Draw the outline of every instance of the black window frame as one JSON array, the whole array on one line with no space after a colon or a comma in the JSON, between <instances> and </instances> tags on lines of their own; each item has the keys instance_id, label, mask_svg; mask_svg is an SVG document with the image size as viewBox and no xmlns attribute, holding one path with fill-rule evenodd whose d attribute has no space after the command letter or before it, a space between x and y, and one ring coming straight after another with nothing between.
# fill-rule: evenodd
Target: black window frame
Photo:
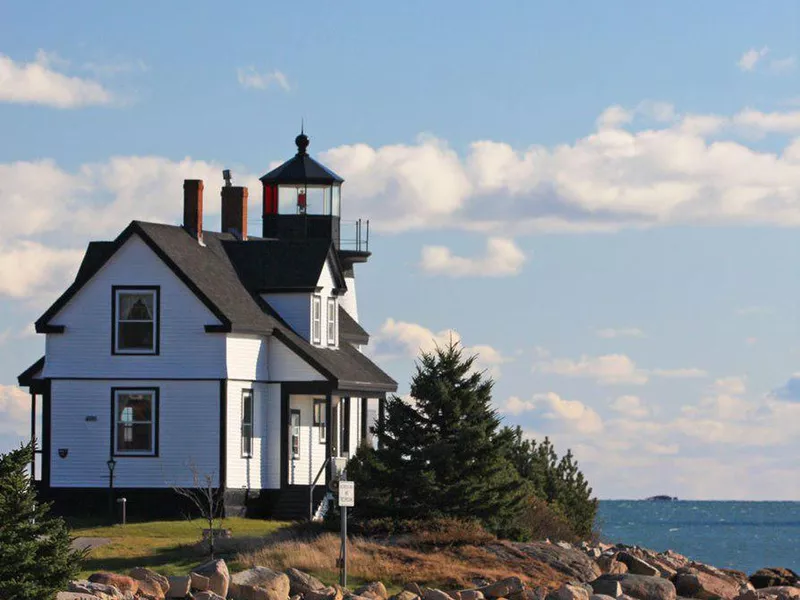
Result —
<instances>
[{"instance_id":1,"label":"black window frame","mask_svg":"<svg viewBox=\"0 0 800 600\"><path fill-rule=\"evenodd\" d=\"M241 430L240 428L241 437L240 448L241 458L253 458L254 422L254 410L255 406L253 389L242 389L241 412ZM245 408L249 396L250 414L249 424L245 419L246 412ZM245 427L249 427L249 434L245 433ZM247 451L246 448L246 441L247 443Z\"/></svg>"},{"instance_id":2,"label":"black window frame","mask_svg":"<svg viewBox=\"0 0 800 600\"><path fill-rule=\"evenodd\" d=\"M338 453L340 457L350 457L351 427L351 401L350 397L343 397L340 399L339 440L339 444Z\"/></svg>"},{"instance_id":3,"label":"black window frame","mask_svg":"<svg viewBox=\"0 0 800 600\"><path fill-rule=\"evenodd\" d=\"M112 307L111 316L111 354L117 356L156 356L160 354L160 327L161 323L160 286L154 285L112 285L111 303ZM153 349L144 351L125 349L118 349L118 300L119 294L126 292L152 292L154 295L154 313L153 336L154 340Z\"/></svg>"},{"instance_id":4,"label":"black window frame","mask_svg":"<svg viewBox=\"0 0 800 600\"><path fill-rule=\"evenodd\" d=\"M159 453L160 409L160 388L154 387L139 386L137 387L111 387L110 426L110 455L114 457L135 458L157 458ZM117 398L120 393L152 393L152 450L148 452L134 451L119 451L117 445Z\"/></svg>"},{"instance_id":5,"label":"black window frame","mask_svg":"<svg viewBox=\"0 0 800 600\"><path fill-rule=\"evenodd\" d=\"M319 429L318 438L319 443L325 443L327 440L327 401L324 399L314 399L313 404L313 425Z\"/></svg>"},{"instance_id":6,"label":"black window frame","mask_svg":"<svg viewBox=\"0 0 800 600\"><path fill-rule=\"evenodd\" d=\"M289 449L291 460L297 460L301 458L301 448L302 414L300 410L296 409L292 409L290 412L289 433L289 442L290 447ZM294 436L295 438L293 421L296 414L298 418L297 449L297 454L294 450Z\"/></svg>"}]
</instances>

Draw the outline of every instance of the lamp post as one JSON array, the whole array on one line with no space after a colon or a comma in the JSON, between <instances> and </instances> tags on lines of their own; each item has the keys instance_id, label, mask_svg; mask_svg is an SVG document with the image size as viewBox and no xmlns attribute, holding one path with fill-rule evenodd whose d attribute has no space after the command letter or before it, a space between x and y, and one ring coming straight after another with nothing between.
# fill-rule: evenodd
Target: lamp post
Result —
<instances>
[{"instance_id":1,"label":"lamp post","mask_svg":"<svg viewBox=\"0 0 800 600\"><path fill-rule=\"evenodd\" d=\"M109 492L108 496L109 508L109 517L113 525L114 519L114 495L113 491L114 481L114 471L116 464L115 460L112 455L106 463L108 468L109 474Z\"/></svg>"}]
</instances>

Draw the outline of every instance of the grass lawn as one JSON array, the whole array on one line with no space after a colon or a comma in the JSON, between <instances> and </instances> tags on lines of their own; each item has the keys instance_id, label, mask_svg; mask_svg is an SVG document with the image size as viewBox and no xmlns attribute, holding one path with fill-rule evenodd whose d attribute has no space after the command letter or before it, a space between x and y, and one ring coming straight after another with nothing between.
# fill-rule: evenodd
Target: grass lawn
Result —
<instances>
[{"instance_id":1,"label":"grass lawn","mask_svg":"<svg viewBox=\"0 0 800 600\"><path fill-rule=\"evenodd\" d=\"M84 526L75 522L72 531L73 537L96 537L112 539L111 543L91 550L80 576L85 577L94 572L102 570L124 573L137 566L149 567L165 575L185 575L194 566L206 559L205 551L197 546L207 522L196 520L157 521L110 526ZM223 527L231 530L234 538L255 538L271 534L289 525L284 522L237 518L224 519ZM233 571L243 567L235 562L235 552L222 553L217 556L225 559Z\"/></svg>"}]
</instances>

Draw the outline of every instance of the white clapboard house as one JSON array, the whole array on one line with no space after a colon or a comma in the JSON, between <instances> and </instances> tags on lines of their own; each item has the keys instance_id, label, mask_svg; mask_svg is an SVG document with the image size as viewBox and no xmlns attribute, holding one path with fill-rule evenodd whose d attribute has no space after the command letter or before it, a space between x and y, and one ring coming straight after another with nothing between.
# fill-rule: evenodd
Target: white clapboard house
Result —
<instances>
[{"instance_id":1,"label":"white clapboard house","mask_svg":"<svg viewBox=\"0 0 800 600\"><path fill-rule=\"evenodd\" d=\"M126 497L129 515L175 514L182 509L173 487L193 487L195 472L203 480L207 474L224 494L227 513L299 519L318 509L335 464L339 468L361 443L371 443L371 426L381 413L385 395L396 390L396 383L361 352L369 337L358 322L354 266L369 259L368 230L357 223L356 236L346 240L340 234L341 178L307 155L308 137L299 135L297 155L261 178L263 189L263 235L247 236L247 188L231 186L229 176L221 190L221 232L203 231L203 181L185 180L182 226L132 221L115 240L90 242L74 282L36 322L36 331L46 336L45 355L18 378L31 391L33 416L39 403L41 419L32 418L32 434L40 441L34 470L41 493L63 514L105 511L114 498Z\"/></svg>"}]
</instances>

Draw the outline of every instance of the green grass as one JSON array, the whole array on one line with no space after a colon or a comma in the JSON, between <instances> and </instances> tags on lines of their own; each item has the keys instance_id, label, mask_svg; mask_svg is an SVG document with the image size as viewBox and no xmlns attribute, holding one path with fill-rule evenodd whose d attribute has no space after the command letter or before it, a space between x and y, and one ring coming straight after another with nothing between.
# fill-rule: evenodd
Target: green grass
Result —
<instances>
[{"instance_id":1,"label":"green grass","mask_svg":"<svg viewBox=\"0 0 800 600\"><path fill-rule=\"evenodd\" d=\"M203 548L199 547L202 531L207 525L203 520L158 521L110 526L89 526L85 523L73 523L72 537L99 537L112 539L112 543L91 550L83 566L82 578L102 569L123 574L136 566L145 566L165 575L184 575L189 573L190 569L207 558ZM284 522L237 518L224 519L223 527L231 530L234 538L255 538L269 535L289 525ZM218 554L235 570L234 552Z\"/></svg>"}]
</instances>

